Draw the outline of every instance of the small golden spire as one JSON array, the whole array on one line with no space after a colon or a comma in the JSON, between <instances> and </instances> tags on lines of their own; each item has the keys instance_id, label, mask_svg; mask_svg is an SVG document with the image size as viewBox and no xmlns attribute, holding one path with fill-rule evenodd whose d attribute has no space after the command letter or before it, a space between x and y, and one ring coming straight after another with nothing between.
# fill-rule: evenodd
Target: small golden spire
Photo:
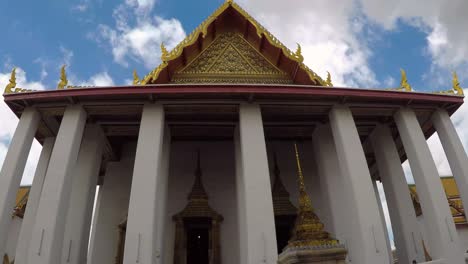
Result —
<instances>
[{"instance_id":1,"label":"small golden spire","mask_svg":"<svg viewBox=\"0 0 468 264\"><path fill-rule=\"evenodd\" d=\"M60 82L58 84L57 88L58 90L62 90L68 85L68 81L65 68L66 68L66 65L64 65L61 67L60 78Z\"/></svg>"},{"instance_id":2,"label":"small golden spire","mask_svg":"<svg viewBox=\"0 0 468 264\"><path fill-rule=\"evenodd\" d=\"M294 143L295 154L296 158L299 187L299 204L298 213L292 238L289 240L288 247L320 246L329 245L338 245L338 241L334 239L330 238L329 234L324 230L324 226L313 210L311 201L305 189L305 184L298 151L297 144Z\"/></svg>"},{"instance_id":3,"label":"small golden spire","mask_svg":"<svg viewBox=\"0 0 468 264\"><path fill-rule=\"evenodd\" d=\"M13 90L16 86L16 68L15 66L12 70L10 80L9 78L9 83L6 85L4 93L7 94L12 93L15 91Z\"/></svg>"},{"instance_id":4,"label":"small golden spire","mask_svg":"<svg viewBox=\"0 0 468 264\"><path fill-rule=\"evenodd\" d=\"M408 82L406 72L402 69L400 69L401 73L401 79L400 86L399 90L410 91L412 91L412 88Z\"/></svg>"},{"instance_id":5,"label":"small golden spire","mask_svg":"<svg viewBox=\"0 0 468 264\"><path fill-rule=\"evenodd\" d=\"M232 0L226 0L226 3L231 5L234 1Z\"/></svg>"},{"instance_id":6,"label":"small golden spire","mask_svg":"<svg viewBox=\"0 0 468 264\"><path fill-rule=\"evenodd\" d=\"M133 85L137 85L141 83L139 82L141 82L136 70L134 70L133 73Z\"/></svg>"},{"instance_id":7,"label":"small golden spire","mask_svg":"<svg viewBox=\"0 0 468 264\"><path fill-rule=\"evenodd\" d=\"M454 70L453 75L453 79L452 81L453 87L452 87L455 92L459 95L464 95L464 92L461 86L460 85L457 74Z\"/></svg>"},{"instance_id":8,"label":"small golden spire","mask_svg":"<svg viewBox=\"0 0 468 264\"><path fill-rule=\"evenodd\" d=\"M295 56L301 64L304 60L304 58L302 54L302 48L300 44L298 42L297 45L297 49L294 55L295 55Z\"/></svg>"},{"instance_id":9,"label":"small golden spire","mask_svg":"<svg viewBox=\"0 0 468 264\"><path fill-rule=\"evenodd\" d=\"M167 62L169 55L169 53L164 44L165 43L161 43L161 59L163 62Z\"/></svg>"},{"instance_id":10,"label":"small golden spire","mask_svg":"<svg viewBox=\"0 0 468 264\"><path fill-rule=\"evenodd\" d=\"M327 75L326 84L328 86L333 87L333 82L332 84L331 76L330 72L327 71Z\"/></svg>"}]
</instances>

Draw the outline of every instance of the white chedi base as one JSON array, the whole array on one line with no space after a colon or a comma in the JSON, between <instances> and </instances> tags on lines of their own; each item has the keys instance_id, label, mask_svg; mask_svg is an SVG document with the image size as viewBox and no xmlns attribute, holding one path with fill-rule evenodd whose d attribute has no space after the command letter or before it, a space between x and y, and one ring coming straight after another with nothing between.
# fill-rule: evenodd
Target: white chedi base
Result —
<instances>
[{"instance_id":1,"label":"white chedi base","mask_svg":"<svg viewBox=\"0 0 468 264\"><path fill-rule=\"evenodd\" d=\"M288 248L279 255L278 260L278 264L341 264L345 264L346 254L347 256L347 250L343 246L339 245L338 246L308 247L300 247Z\"/></svg>"}]
</instances>

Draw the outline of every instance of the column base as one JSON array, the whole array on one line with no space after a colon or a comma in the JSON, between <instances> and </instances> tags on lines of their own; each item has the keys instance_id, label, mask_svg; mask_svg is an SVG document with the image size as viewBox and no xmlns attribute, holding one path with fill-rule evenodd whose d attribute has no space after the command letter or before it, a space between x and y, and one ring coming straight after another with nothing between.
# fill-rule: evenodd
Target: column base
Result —
<instances>
[{"instance_id":1,"label":"column base","mask_svg":"<svg viewBox=\"0 0 468 264\"><path fill-rule=\"evenodd\" d=\"M306 247L301 247L289 248L279 255L278 260L278 264L338 264L345 264L345 260L347 255L347 250L343 246L337 245L339 246L326 247L328 246Z\"/></svg>"}]
</instances>

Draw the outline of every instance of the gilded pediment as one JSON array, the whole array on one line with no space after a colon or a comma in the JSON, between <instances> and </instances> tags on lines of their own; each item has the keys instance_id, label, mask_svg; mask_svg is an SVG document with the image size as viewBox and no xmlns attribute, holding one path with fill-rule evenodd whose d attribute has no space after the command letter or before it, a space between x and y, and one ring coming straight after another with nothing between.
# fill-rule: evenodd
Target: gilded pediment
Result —
<instances>
[{"instance_id":1,"label":"gilded pediment","mask_svg":"<svg viewBox=\"0 0 468 264\"><path fill-rule=\"evenodd\" d=\"M247 41L239 34L232 32L222 34L218 35L216 39L185 67L175 73L172 81L178 83L275 83L293 83L289 75L279 69L259 52Z\"/></svg>"}]
</instances>

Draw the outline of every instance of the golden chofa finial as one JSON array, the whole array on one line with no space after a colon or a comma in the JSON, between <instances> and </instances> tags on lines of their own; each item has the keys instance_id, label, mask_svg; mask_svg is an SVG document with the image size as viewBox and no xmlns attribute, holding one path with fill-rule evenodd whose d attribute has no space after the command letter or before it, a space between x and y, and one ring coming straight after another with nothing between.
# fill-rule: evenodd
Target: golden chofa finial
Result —
<instances>
[{"instance_id":1,"label":"golden chofa finial","mask_svg":"<svg viewBox=\"0 0 468 264\"><path fill-rule=\"evenodd\" d=\"M134 70L133 73L133 85L139 85L140 83L141 82L136 70Z\"/></svg>"},{"instance_id":2,"label":"golden chofa finial","mask_svg":"<svg viewBox=\"0 0 468 264\"><path fill-rule=\"evenodd\" d=\"M311 201L305 189L304 178L300 161L298 149L296 143L294 143L294 147L296 159L299 185L299 204L298 213L292 237L289 241L287 247L299 247L322 246L338 245L338 241L334 239L330 238L329 234L324 230L324 226L318 217L314 212L312 206Z\"/></svg>"},{"instance_id":3,"label":"golden chofa finial","mask_svg":"<svg viewBox=\"0 0 468 264\"><path fill-rule=\"evenodd\" d=\"M167 62L169 55L169 53L164 44L165 43L161 43L161 59L163 62Z\"/></svg>"},{"instance_id":4,"label":"golden chofa finial","mask_svg":"<svg viewBox=\"0 0 468 264\"><path fill-rule=\"evenodd\" d=\"M232 0L226 0L226 3L231 4L235 1Z\"/></svg>"},{"instance_id":5,"label":"golden chofa finial","mask_svg":"<svg viewBox=\"0 0 468 264\"><path fill-rule=\"evenodd\" d=\"M15 91L13 90L16 86L16 67L12 69L11 76L9 80L9 82L6 86L4 92L6 94L12 93Z\"/></svg>"},{"instance_id":6,"label":"golden chofa finial","mask_svg":"<svg viewBox=\"0 0 468 264\"><path fill-rule=\"evenodd\" d=\"M412 91L412 88L408 82L406 72L402 69L400 69L401 73L401 80L399 90L408 91Z\"/></svg>"},{"instance_id":7,"label":"golden chofa finial","mask_svg":"<svg viewBox=\"0 0 468 264\"><path fill-rule=\"evenodd\" d=\"M458 77L455 71L453 73L453 78L452 82L453 86L452 87L454 91L455 91L457 95L459 95L463 96L464 94L464 92L461 86L460 85L458 78Z\"/></svg>"},{"instance_id":8,"label":"golden chofa finial","mask_svg":"<svg viewBox=\"0 0 468 264\"><path fill-rule=\"evenodd\" d=\"M294 52L295 57L299 60L298 61L302 63L304 60L304 58L302 54L302 48L300 44L298 42L297 44L297 49L295 53Z\"/></svg>"},{"instance_id":9,"label":"golden chofa finial","mask_svg":"<svg viewBox=\"0 0 468 264\"><path fill-rule=\"evenodd\" d=\"M330 72L327 71L327 77L326 82L325 82L327 86L332 87L333 87L333 82L332 84L331 76Z\"/></svg>"},{"instance_id":10,"label":"golden chofa finial","mask_svg":"<svg viewBox=\"0 0 468 264\"><path fill-rule=\"evenodd\" d=\"M57 87L58 90L62 90L65 89L68 84L68 81L65 68L66 68L66 65L64 65L61 67L60 76L60 80Z\"/></svg>"}]
</instances>

